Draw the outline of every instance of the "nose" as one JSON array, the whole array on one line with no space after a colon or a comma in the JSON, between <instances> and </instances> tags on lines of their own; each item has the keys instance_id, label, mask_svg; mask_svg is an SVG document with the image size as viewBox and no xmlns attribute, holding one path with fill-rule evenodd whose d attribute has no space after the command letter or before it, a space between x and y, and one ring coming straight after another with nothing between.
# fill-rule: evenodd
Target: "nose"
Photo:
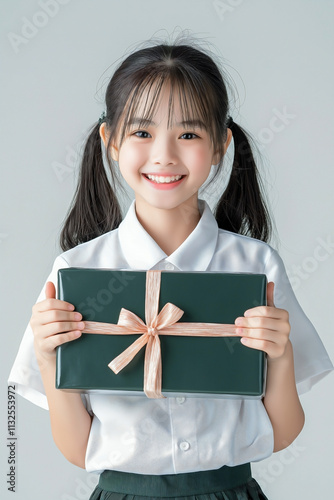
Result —
<instances>
[{"instance_id":1,"label":"nose","mask_svg":"<svg viewBox=\"0 0 334 500\"><path fill-rule=\"evenodd\" d=\"M173 140L166 135L162 136L156 138L152 146L151 155L151 160L152 164L156 165L167 166L176 164L178 160L177 151L177 147Z\"/></svg>"}]
</instances>

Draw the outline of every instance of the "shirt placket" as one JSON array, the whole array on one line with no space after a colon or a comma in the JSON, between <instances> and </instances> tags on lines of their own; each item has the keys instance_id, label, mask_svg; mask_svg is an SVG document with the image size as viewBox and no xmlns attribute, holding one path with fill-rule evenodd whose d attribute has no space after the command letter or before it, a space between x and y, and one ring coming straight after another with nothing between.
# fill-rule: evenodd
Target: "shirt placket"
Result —
<instances>
[{"instance_id":1,"label":"shirt placket","mask_svg":"<svg viewBox=\"0 0 334 500\"><path fill-rule=\"evenodd\" d=\"M198 465L198 448L197 437L196 418L194 418L196 408L194 408L195 401L180 395L180 396L169 400L172 435L172 440L173 460L175 473L189 472L191 470L196 470Z\"/></svg>"}]
</instances>

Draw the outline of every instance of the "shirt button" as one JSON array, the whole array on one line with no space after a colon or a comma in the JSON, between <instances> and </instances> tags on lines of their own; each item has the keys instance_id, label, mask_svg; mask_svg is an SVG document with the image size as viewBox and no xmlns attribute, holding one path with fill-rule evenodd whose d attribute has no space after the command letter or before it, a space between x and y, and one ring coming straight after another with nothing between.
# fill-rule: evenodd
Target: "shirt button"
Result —
<instances>
[{"instance_id":1,"label":"shirt button","mask_svg":"<svg viewBox=\"0 0 334 500\"><path fill-rule=\"evenodd\" d=\"M189 450L190 446L190 444L186 441L184 441L180 443L180 448L182 451L186 451Z\"/></svg>"},{"instance_id":2,"label":"shirt button","mask_svg":"<svg viewBox=\"0 0 334 500\"><path fill-rule=\"evenodd\" d=\"M184 397L177 397L176 400L179 405L183 404L185 402L186 398Z\"/></svg>"},{"instance_id":3,"label":"shirt button","mask_svg":"<svg viewBox=\"0 0 334 500\"><path fill-rule=\"evenodd\" d=\"M173 265L170 263L166 263L165 265L165 269L168 270L174 270L174 265Z\"/></svg>"}]
</instances>

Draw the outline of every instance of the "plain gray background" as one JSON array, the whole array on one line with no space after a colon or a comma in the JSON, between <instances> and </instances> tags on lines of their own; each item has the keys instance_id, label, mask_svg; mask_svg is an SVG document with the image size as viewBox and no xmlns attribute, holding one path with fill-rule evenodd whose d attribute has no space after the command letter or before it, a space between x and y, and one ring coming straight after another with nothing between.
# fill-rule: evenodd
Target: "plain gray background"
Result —
<instances>
[{"instance_id":1,"label":"plain gray background","mask_svg":"<svg viewBox=\"0 0 334 500\"><path fill-rule=\"evenodd\" d=\"M60 252L58 241L61 225L74 191L80 146L87 130L98 118L103 108L103 91L115 64L127 52L153 35L172 38L178 27L213 45L224 60L239 92L232 113L235 120L246 127L257 139L265 159L263 170L279 237L273 244L283 258L299 301L318 331L330 355L334 360L334 347L332 329L334 261L333 196L333 67L332 60L334 3L328 0L263 1L229 0L219 2L199 0L140 1L17 0L1 3L1 57L3 72L1 99L1 222L0 226L2 347L1 352L1 498L66 500L87 499L97 478L68 463L53 443L47 412L17 396L17 469L16 494L7 492L7 378L34 303L51 269L54 259ZM334 408L333 403L334 378L331 374L301 398L306 414L306 424L302 433L289 448L252 467L270 500L311 500L329 497L332 481Z\"/></svg>"}]
</instances>

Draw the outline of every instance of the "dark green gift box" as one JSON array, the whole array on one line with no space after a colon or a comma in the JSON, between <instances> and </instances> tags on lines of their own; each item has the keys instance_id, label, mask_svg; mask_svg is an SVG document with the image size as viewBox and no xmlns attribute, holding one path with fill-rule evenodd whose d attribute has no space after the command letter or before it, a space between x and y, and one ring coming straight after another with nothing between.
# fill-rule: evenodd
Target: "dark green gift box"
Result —
<instances>
[{"instance_id":1,"label":"dark green gift box","mask_svg":"<svg viewBox=\"0 0 334 500\"><path fill-rule=\"evenodd\" d=\"M260 398L264 392L266 360L264 352L245 347L238 336L220 337L191 337L160 335L162 364L162 393L166 396L185 394L189 396L234 397ZM247 309L266 304L266 276L262 274L203 272L175 272L161 271L159 310L169 301L185 311L179 322L196 322L234 324L236 317L242 316ZM144 354L145 346L119 374L115 374L107 365L138 338L140 334L126 335L104 335L83 333L79 339L62 345L57 348L56 388L86 391L114 391L118 394L143 395ZM67 268L58 270L58 298L71 303L83 316L83 320L117 324L121 308L128 309L145 321L145 304L146 272L104 269Z\"/></svg>"}]
</instances>

